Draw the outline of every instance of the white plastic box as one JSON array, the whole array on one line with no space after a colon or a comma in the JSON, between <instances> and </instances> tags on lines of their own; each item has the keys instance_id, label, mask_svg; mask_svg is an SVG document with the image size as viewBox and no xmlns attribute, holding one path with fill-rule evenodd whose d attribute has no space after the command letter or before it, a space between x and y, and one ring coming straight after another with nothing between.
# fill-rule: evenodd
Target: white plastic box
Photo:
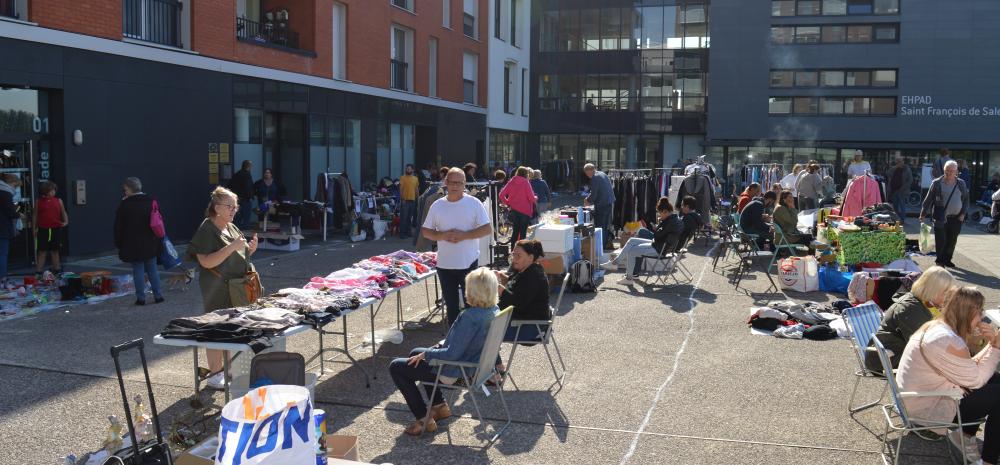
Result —
<instances>
[{"instance_id":1,"label":"white plastic box","mask_svg":"<svg viewBox=\"0 0 1000 465\"><path fill-rule=\"evenodd\" d=\"M543 249L546 253L564 253L573 251L573 243L574 225L566 225L546 224L536 229L535 234L535 239L542 243Z\"/></svg>"}]
</instances>

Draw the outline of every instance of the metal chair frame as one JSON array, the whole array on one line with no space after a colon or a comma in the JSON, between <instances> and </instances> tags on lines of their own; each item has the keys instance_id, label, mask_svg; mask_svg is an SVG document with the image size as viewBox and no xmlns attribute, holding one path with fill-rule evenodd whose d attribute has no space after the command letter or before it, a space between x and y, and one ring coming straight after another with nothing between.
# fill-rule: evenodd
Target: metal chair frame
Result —
<instances>
[{"instance_id":1,"label":"metal chair frame","mask_svg":"<svg viewBox=\"0 0 1000 465\"><path fill-rule=\"evenodd\" d=\"M516 329L514 341L503 341L502 344L512 344L511 351L507 359L506 366L501 383L505 383L509 378L516 390L520 390L516 383L511 372L512 363L516 350L521 343L531 343L543 346L555 379L554 385L557 384L562 388L567 371L559 348L554 335L554 326L555 318L560 307L563 296L569 281L570 275L565 273L555 307L549 306L551 316L549 320L511 320L509 326ZM540 336L537 340L520 340L521 328L534 326ZM553 346L562 369L563 374L559 375L548 347L550 341Z\"/></svg>"},{"instance_id":2,"label":"metal chair frame","mask_svg":"<svg viewBox=\"0 0 1000 465\"><path fill-rule=\"evenodd\" d=\"M804 248L808 251L808 247L798 244L789 243L782 229L776 221L773 222L774 234L774 255L769 265L769 269L776 266L778 258L778 253L782 250L788 250L793 257L799 250Z\"/></svg>"},{"instance_id":3,"label":"metal chair frame","mask_svg":"<svg viewBox=\"0 0 1000 465\"><path fill-rule=\"evenodd\" d=\"M883 387L880 396L876 400L860 405L853 405L862 379L867 378L884 378L883 373L877 373L867 368L865 364L866 353L874 349L869 346L881 324L883 314L880 308L873 302L868 302L845 310L844 319L851 335L850 339L859 365L854 374L856 378L852 393L848 403L848 410L851 414L879 405L886 394L887 385Z\"/></svg>"},{"instance_id":4,"label":"metal chair frame","mask_svg":"<svg viewBox=\"0 0 1000 465\"><path fill-rule=\"evenodd\" d=\"M766 251L761 251L754 240L746 232L737 231L741 241L737 251L740 261L735 272L735 286L738 291L743 278L752 267L755 262L761 262L774 256L774 252ZM770 282L770 286L765 293L769 292L772 288L777 292L779 289L770 273L770 267L761 265L762 270Z\"/></svg>"}]
</instances>

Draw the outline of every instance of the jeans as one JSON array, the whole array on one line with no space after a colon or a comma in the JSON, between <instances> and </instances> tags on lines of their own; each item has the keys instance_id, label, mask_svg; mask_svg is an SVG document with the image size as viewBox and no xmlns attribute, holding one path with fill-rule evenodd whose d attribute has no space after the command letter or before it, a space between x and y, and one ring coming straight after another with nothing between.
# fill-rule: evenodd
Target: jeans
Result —
<instances>
[{"instance_id":1,"label":"jeans","mask_svg":"<svg viewBox=\"0 0 1000 465\"><path fill-rule=\"evenodd\" d=\"M240 205L233 222L241 229L246 229L250 222L253 208L252 199L239 199Z\"/></svg>"},{"instance_id":2,"label":"jeans","mask_svg":"<svg viewBox=\"0 0 1000 465\"><path fill-rule=\"evenodd\" d=\"M397 358L392 361L389 366L390 375L416 419L423 419L427 413L426 404L416 385L418 381L433 383L436 379L436 368L432 368L426 360L414 366L407 364L407 358ZM445 401L439 387L431 405L437 405ZM410 353L411 357L424 352L427 348L414 348ZM425 383L424 388L429 398L434 387Z\"/></svg>"},{"instance_id":3,"label":"jeans","mask_svg":"<svg viewBox=\"0 0 1000 465\"><path fill-rule=\"evenodd\" d=\"M156 263L156 258L152 258L144 261L131 262L133 274L136 296L137 300L145 301L145 279L147 275L155 298L162 298L161 286Z\"/></svg>"},{"instance_id":4,"label":"jeans","mask_svg":"<svg viewBox=\"0 0 1000 465\"><path fill-rule=\"evenodd\" d=\"M511 245L515 244L519 240L524 239L527 233L527 229L532 220L531 217L515 210L511 210L508 216L512 224L512 232Z\"/></svg>"},{"instance_id":5,"label":"jeans","mask_svg":"<svg viewBox=\"0 0 1000 465\"><path fill-rule=\"evenodd\" d=\"M400 207L400 238L408 238L410 235L412 227L415 221L416 209L416 201L402 201Z\"/></svg>"},{"instance_id":6,"label":"jeans","mask_svg":"<svg viewBox=\"0 0 1000 465\"><path fill-rule=\"evenodd\" d=\"M478 267L478 260L475 260L469 268L456 270L439 268L437 271L441 285L443 297L445 301L449 327L452 325L459 315L463 306L460 302L464 302L464 282L466 277L470 272Z\"/></svg>"},{"instance_id":7,"label":"jeans","mask_svg":"<svg viewBox=\"0 0 1000 465\"><path fill-rule=\"evenodd\" d=\"M639 228L634 236L638 238L651 240L655 237L653 232L648 229L644 228Z\"/></svg>"},{"instance_id":8,"label":"jeans","mask_svg":"<svg viewBox=\"0 0 1000 465\"><path fill-rule=\"evenodd\" d=\"M656 255L660 252L655 250L652 244L652 240L635 237L630 239L621 250L617 258L611 262L619 264L623 261L626 267L626 277L630 278L634 277L639 267L638 258L644 255Z\"/></svg>"},{"instance_id":9,"label":"jeans","mask_svg":"<svg viewBox=\"0 0 1000 465\"><path fill-rule=\"evenodd\" d=\"M595 227L603 228L603 240L605 249L609 249L613 242L611 228L611 216L613 204L608 204L610 205L595 206L593 210L594 221Z\"/></svg>"},{"instance_id":10,"label":"jeans","mask_svg":"<svg viewBox=\"0 0 1000 465\"><path fill-rule=\"evenodd\" d=\"M945 264L951 262L953 257L958 237L961 231L962 223L957 216L948 216L944 224L935 223L934 228L936 255L937 253L936 263L941 264Z\"/></svg>"},{"instance_id":11,"label":"jeans","mask_svg":"<svg viewBox=\"0 0 1000 465\"><path fill-rule=\"evenodd\" d=\"M892 205L900 220L905 221L906 214L907 194L901 191L898 191L891 194L891 201Z\"/></svg>"},{"instance_id":12,"label":"jeans","mask_svg":"<svg viewBox=\"0 0 1000 465\"><path fill-rule=\"evenodd\" d=\"M7 277L8 267L8 260L10 244L10 238L4 238L0 240L0 279L3 279Z\"/></svg>"},{"instance_id":13,"label":"jeans","mask_svg":"<svg viewBox=\"0 0 1000 465\"><path fill-rule=\"evenodd\" d=\"M959 408L963 422L967 422L986 418L984 434L984 443L981 455L983 462L996 463L1000 455L1000 407L1000 375L995 374L985 385L972 391L960 400ZM965 433L974 436L979 429L978 425L963 427Z\"/></svg>"}]
</instances>

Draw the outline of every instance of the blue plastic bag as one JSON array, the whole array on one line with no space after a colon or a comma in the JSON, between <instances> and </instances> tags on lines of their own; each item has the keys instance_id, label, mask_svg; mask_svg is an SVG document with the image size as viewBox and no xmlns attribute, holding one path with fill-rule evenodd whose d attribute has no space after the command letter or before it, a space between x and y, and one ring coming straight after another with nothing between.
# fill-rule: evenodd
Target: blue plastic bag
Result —
<instances>
[{"instance_id":1,"label":"blue plastic bag","mask_svg":"<svg viewBox=\"0 0 1000 465\"><path fill-rule=\"evenodd\" d=\"M157 259L158 264L162 265L165 270L169 270L180 265L182 261L177 251L168 237L164 236L163 241L163 247Z\"/></svg>"},{"instance_id":2,"label":"blue plastic bag","mask_svg":"<svg viewBox=\"0 0 1000 465\"><path fill-rule=\"evenodd\" d=\"M824 267L819 268L819 285L820 291L834 293L847 294L849 284L853 273L849 272L841 272L836 267Z\"/></svg>"}]
</instances>

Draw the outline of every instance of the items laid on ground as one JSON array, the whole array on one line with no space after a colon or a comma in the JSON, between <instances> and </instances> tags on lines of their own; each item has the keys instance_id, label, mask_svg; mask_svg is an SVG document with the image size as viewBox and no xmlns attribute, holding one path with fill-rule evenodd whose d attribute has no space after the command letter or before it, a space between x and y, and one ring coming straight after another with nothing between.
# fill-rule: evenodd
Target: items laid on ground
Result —
<instances>
[{"instance_id":1,"label":"items laid on ground","mask_svg":"<svg viewBox=\"0 0 1000 465\"><path fill-rule=\"evenodd\" d=\"M47 271L38 279L27 275L19 284L9 278L6 287L0 289L0 321L28 316L80 303L95 304L110 299L134 293L135 289L132 275L113 275L109 272L60 273L59 277Z\"/></svg>"}]
</instances>

